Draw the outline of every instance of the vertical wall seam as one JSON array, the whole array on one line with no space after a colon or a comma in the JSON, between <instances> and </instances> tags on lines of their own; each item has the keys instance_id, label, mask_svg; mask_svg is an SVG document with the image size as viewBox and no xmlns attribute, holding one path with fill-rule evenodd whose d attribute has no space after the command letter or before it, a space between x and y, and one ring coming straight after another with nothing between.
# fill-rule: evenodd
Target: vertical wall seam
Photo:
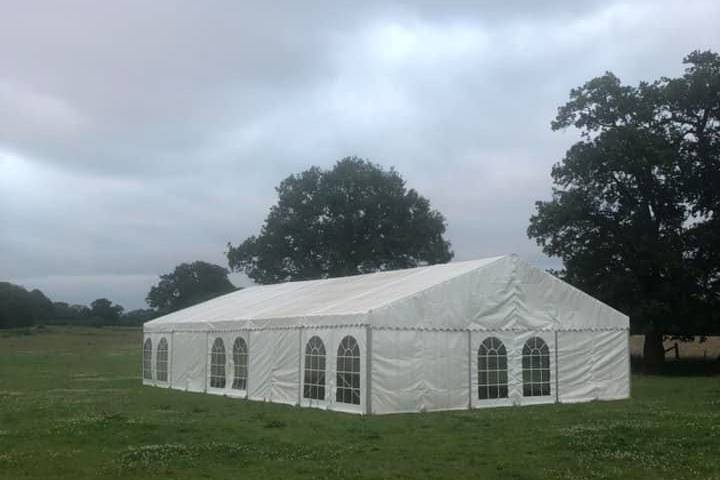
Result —
<instances>
[{"instance_id":1,"label":"vertical wall seam","mask_svg":"<svg viewBox=\"0 0 720 480\"><path fill-rule=\"evenodd\" d=\"M250 337L251 335L251 331L247 329L247 352L246 367L246 371L245 400L249 399L249 395L251 374L251 358L252 353L251 346L251 341Z\"/></svg>"},{"instance_id":2,"label":"vertical wall seam","mask_svg":"<svg viewBox=\"0 0 720 480\"><path fill-rule=\"evenodd\" d=\"M157 385L157 356L158 342L156 336L152 336L150 362L151 370L151 377L152 385L156 387Z\"/></svg>"},{"instance_id":3,"label":"vertical wall seam","mask_svg":"<svg viewBox=\"0 0 720 480\"><path fill-rule=\"evenodd\" d=\"M209 331L206 331L206 353L205 357L204 380L204 392L207 393L208 387L208 365L210 352L208 347L209 345Z\"/></svg>"},{"instance_id":4,"label":"vertical wall seam","mask_svg":"<svg viewBox=\"0 0 720 480\"><path fill-rule=\"evenodd\" d=\"M174 346L174 330L171 330L170 338L169 355L169 359L168 378L169 388L173 388L173 368Z\"/></svg>"},{"instance_id":5,"label":"vertical wall seam","mask_svg":"<svg viewBox=\"0 0 720 480\"><path fill-rule=\"evenodd\" d=\"M468 409L472 409L473 388L472 387L472 350L471 331L472 330L468 329L467 334L467 341L468 353L467 357L468 373Z\"/></svg>"},{"instance_id":6,"label":"vertical wall seam","mask_svg":"<svg viewBox=\"0 0 720 480\"><path fill-rule=\"evenodd\" d=\"M632 386L632 380L631 359L631 353L630 346L631 348L630 342L631 338L630 334L630 330L628 327L627 331L627 341L626 348L627 358L628 380L628 398L631 398Z\"/></svg>"},{"instance_id":7,"label":"vertical wall seam","mask_svg":"<svg viewBox=\"0 0 720 480\"><path fill-rule=\"evenodd\" d=\"M143 336L141 346L142 357L141 366L141 379L143 384L145 384L145 356L144 352L145 350L144 345L145 347L146 335L143 327Z\"/></svg>"},{"instance_id":8,"label":"vertical wall seam","mask_svg":"<svg viewBox=\"0 0 720 480\"><path fill-rule=\"evenodd\" d=\"M556 403L559 403L559 360L558 362L559 357L558 350L559 346L558 339L558 332L556 329L554 333L555 341L555 383Z\"/></svg>"},{"instance_id":9,"label":"vertical wall seam","mask_svg":"<svg viewBox=\"0 0 720 480\"><path fill-rule=\"evenodd\" d=\"M372 369L373 365L372 358L372 328L369 323L366 327L366 393L365 408L367 416L372 414Z\"/></svg>"},{"instance_id":10,"label":"vertical wall seam","mask_svg":"<svg viewBox=\"0 0 720 480\"><path fill-rule=\"evenodd\" d=\"M298 382L297 403L299 407L302 403L303 377L302 367L303 351L303 328L301 325L298 329Z\"/></svg>"}]
</instances>

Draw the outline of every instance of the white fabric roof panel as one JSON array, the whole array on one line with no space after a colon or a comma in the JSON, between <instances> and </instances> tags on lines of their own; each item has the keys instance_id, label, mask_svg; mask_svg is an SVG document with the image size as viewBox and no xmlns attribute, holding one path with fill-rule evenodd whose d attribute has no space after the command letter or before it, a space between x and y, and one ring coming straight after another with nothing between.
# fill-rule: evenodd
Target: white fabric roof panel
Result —
<instances>
[{"instance_id":1,"label":"white fabric roof panel","mask_svg":"<svg viewBox=\"0 0 720 480\"><path fill-rule=\"evenodd\" d=\"M180 330L219 330L226 329L367 324L380 328L470 329L565 329L628 328L628 317L543 271L528 265L514 255L347 277L249 287L161 317L145 324L145 332Z\"/></svg>"}]
</instances>

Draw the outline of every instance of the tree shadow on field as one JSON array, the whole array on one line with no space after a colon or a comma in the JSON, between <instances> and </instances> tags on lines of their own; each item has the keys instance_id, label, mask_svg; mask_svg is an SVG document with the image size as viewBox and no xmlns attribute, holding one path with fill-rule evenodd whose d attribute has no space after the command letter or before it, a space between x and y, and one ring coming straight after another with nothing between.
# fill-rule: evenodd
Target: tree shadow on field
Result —
<instances>
[{"instance_id":1,"label":"tree shadow on field","mask_svg":"<svg viewBox=\"0 0 720 480\"><path fill-rule=\"evenodd\" d=\"M683 359L666 359L663 365L655 375L671 377L692 377L715 376L720 375L720 359L710 358L706 359L700 358L687 358ZM631 363L632 372L638 374L645 374L643 366L643 361L642 357L636 356L631 356Z\"/></svg>"}]
</instances>

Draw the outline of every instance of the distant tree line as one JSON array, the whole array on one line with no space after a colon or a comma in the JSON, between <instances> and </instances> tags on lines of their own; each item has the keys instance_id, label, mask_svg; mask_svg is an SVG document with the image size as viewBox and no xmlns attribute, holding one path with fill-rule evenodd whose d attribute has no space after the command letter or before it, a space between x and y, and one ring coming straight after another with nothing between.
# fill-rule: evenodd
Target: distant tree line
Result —
<instances>
[{"instance_id":1,"label":"distant tree line","mask_svg":"<svg viewBox=\"0 0 720 480\"><path fill-rule=\"evenodd\" d=\"M87 305L75 304L59 301L54 302L38 289L28 290L21 286L8 282L0 282L0 329L29 327L39 325L122 326L139 326L154 318L235 290L234 286L227 277L228 271L222 267L204 262L198 261L191 263L184 263L176 267L172 273L161 275L159 283L150 289L146 301L151 308L126 311L123 307L106 298L98 298Z\"/></svg>"},{"instance_id":2,"label":"distant tree line","mask_svg":"<svg viewBox=\"0 0 720 480\"><path fill-rule=\"evenodd\" d=\"M96 299L88 305L75 304L59 301L53 302L39 289L28 290L21 286L6 282L0 282L0 329L27 327L37 325L43 325L128 326L138 326L158 315L153 309L138 309L125 312L123 307L105 298Z\"/></svg>"}]
</instances>

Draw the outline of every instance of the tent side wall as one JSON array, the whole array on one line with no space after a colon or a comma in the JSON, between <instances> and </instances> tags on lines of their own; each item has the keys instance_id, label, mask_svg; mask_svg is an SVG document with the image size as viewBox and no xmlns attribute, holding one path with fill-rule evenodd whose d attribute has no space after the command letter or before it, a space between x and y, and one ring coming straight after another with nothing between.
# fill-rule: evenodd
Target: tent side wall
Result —
<instances>
[{"instance_id":1,"label":"tent side wall","mask_svg":"<svg viewBox=\"0 0 720 480\"><path fill-rule=\"evenodd\" d=\"M379 414L425 411L453 410L511 405L526 405L557 402L555 376L554 331L477 331L373 330L372 413ZM548 390L537 391L538 396L527 396L523 394L523 347L527 340L541 338L547 346L547 370L542 372ZM498 363L482 367L478 356L481 346L489 340L504 353Z\"/></svg>"},{"instance_id":2,"label":"tent side wall","mask_svg":"<svg viewBox=\"0 0 720 480\"><path fill-rule=\"evenodd\" d=\"M483 408L499 406L567 403L630 398L628 330L583 331L520 330L496 330L438 331L399 329L374 329L372 335L372 414L379 414ZM547 345L546 366L533 373L531 366L535 360L525 353L526 345ZM504 359L495 364L482 363L481 353L484 343L503 346Z\"/></svg>"},{"instance_id":3,"label":"tent side wall","mask_svg":"<svg viewBox=\"0 0 720 480\"><path fill-rule=\"evenodd\" d=\"M301 327L285 328L194 331L145 332L143 346L149 339L151 346L149 378L143 378L143 384L194 392L201 392L232 397L355 413L366 413L367 363L367 328L358 326L340 326L332 328L309 328ZM168 381L158 381L158 343L165 338L170 347L167 367ZM303 388L309 375L318 370L324 371L324 387L318 396L318 389L307 395ZM314 345L322 345L324 356L307 356L308 344L312 341ZM242 339L245 357L240 356L235 347ZM244 361L243 368L235 369Z\"/></svg>"},{"instance_id":4,"label":"tent side wall","mask_svg":"<svg viewBox=\"0 0 720 480\"><path fill-rule=\"evenodd\" d=\"M365 352L365 329L357 327L317 328L290 328L246 330L215 332L208 332L208 364L212 365L212 345L220 338L225 345L231 345L238 336L243 337L247 345L247 385L245 390L236 390L229 380L221 388L214 388L209 380L208 393L240 397L252 400L361 413L364 407L364 399L357 405L338 402L336 396L339 345L345 337L351 336L356 343L358 350ZM306 396L303 388L310 371L319 370L318 365L311 365L312 362L322 362L325 386L319 399L316 390ZM234 371L234 360L231 355L226 355L225 367L226 377L232 378ZM313 355L308 358L308 344L313 339L313 345L322 345L323 356ZM360 368L360 384L365 384L365 361L362 354ZM312 395L317 398L305 398Z\"/></svg>"},{"instance_id":5,"label":"tent side wall","mask_svg":"<svg viewBox=\"0 0 720 480\"><path fill-rule=\"evenodd\" d=\"M539 331L495 330L438 331L399 329L373 329L371 349L367 343L368 328L348 328L309 328L212 332L191 332L151 333L144 335L153 345L151 361L152 377L143 383L182 390L349 412L378 414L475 408L560 402L564 403L629 398L629 354L627 330L583 331ZM348 334L357 342L360 359L359 404L346 404L336 401L338 346ZM540 338L548 347L547 362L547 391L535 396L525 396L523 348L527 341ZM325 348L325 390L321 399L306 399L303 390L307 343L314 337L320 338ZM488 392L487 379L482 381L480 350L490 339L504 348L506 372L498 383L507 385L507 395L482 395L481 391ZM243 338L248 346L247 382L245 389L237 390L233 384L235 363L232 346L238 338ZM212 385L213 348L220 339L224 347L224 385ZM168 382L158 381L158 344L164 337L169 342ZM372 369L370 386L367 379L368 368ZM371 403L366 404L369 388Z\"/></svg>"}]
</instances>

